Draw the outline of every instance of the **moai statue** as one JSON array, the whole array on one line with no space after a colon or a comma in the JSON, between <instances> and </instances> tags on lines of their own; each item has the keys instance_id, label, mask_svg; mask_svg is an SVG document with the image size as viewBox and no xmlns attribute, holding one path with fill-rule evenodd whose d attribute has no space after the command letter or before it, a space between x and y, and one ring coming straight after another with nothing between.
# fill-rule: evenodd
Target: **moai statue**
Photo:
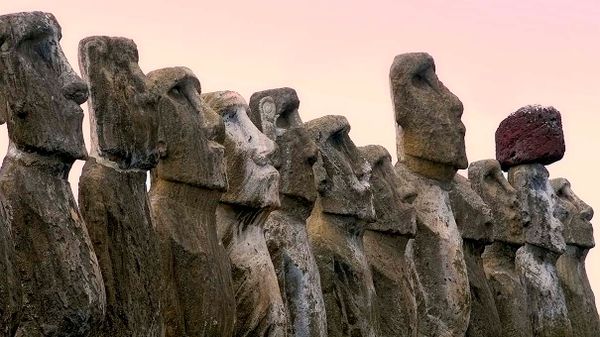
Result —
<instances>
[{"instance_id":1,"label":"moai statue","mask_svg":"<svg viewBox=\"0 0 600 337\"><path fill-rule=\"evenodd\" d=\"M423 336L461 336L466 333L469 322L471 300L462 240L450 203L449 194L456 171L467 167L464 138L465 128L461 120L463 106L459 99L444 86L436 76L433 58L425 53L410 53L396 56L390 70L391 90L397 129L397 146L399 162L395 166L400 177L411 184L416 190L417 195L413 203L416 211L417 228L412 251L412 256L425 297L426 315L419 318L419 333Z\"/></svg>"},{"instance_id":2,"label":"moai statue","mask_svg":"<svg viewBox=\"0 0 600 337\"><path fill-rule=\"evenodd\" d=\"M53 14L37 12L0 15L0 120L7 121L10 141L9 148L0 172L0 193L4 196L11 215L8 219L8 227L14 241L15 255L10 258L19 274L23 305L20 322L14 336L87 336L103 317L105 308L105 295L100 271L90 238L80 215L67 178L74 160L86 158L87 154L81 129L83 112L79 105L87 100L87 87L71 68L60 46L61 29ZM0 313L2 320L8 315L15 315L19 299L4 297L3 293L1 301L9 300L8 312ZM10 289L12 284L1 284L0 289Z\"/></svg>"},{"instance_id":3,"label":"moai statue","mask_svg":"<svg viewBox=\"0 0 600 337\"><path fill-rule=\"evenodd\" d=\"M557 262L558 274L565 297L574 337L588 337L597 336L600 331L600 320L595 304L595 298L588 279L585 266L585 259L590 249L594 247L593 227L590 222L593 216L593 209L579 198L573 191L568 180L563 178L558 178L550 181L554 191L558 197L559 217L564 226L564 236L566 244L566 252L560 256Z\"/></svg>"},{"instance_id":4,"label":"moai statue","mask_svg":"<svg viewBox=\"0 0 600 337\"><path fill-rule=\"evenodd\" d=\"M0 193L0 337L10 336L14 336L20 320L22 300L20 281L14 261L16 255L15 252L14 242L10 220L11 219L10 210L4 197ZM0 125L5 123L8 112L4 110L8 105L8 97L4 96L9 92L4 88L7 80L3 77L6 72L3 62L0 62L0 79L2 86L0 89ZM0 28L0 48L7 37L2 33L4 29ZM0 27L3 21L0 17Z\"/></svg>"},{"instance_id":5,"label":"moai statue","mask_svg":"<svg viewBox=\"0 0 600 337\"><path fill-rule=\"evenodd\" d=\"M476 192L491 209L493 221L492 238L494 242L486 247L482 257L486 276L492 293L499 317L502 329L498 336L509 337L532 337L533 333L529 316L526 290L520 275L515 266L516 251L525 244L524 228L530 220L526 205L518 196L516 191L508 182L502 172L498 161L490 159L478 161L470 164L468 170L468 175L471 188Z\"/></svg>"},{"instance_id":6,"label":"moai statue","mask_svg":"<svg viewBox=\"0 0 600 337\"><path fill-rule=\"evenodd\" d=\"M482 255L486 246L492 243L493 229L492 213L490 208L472 188L470 182L460 174L456 174L450 194L450 199L454 216L463 240L463 249L470 287L471 303L470 321L465 337L482 337L486 336L495 337L503 336L501 322L492 291L488 283L483 264Z\"/></svg>"},{"instance_id":7,"label":"moai statue","mask_svg":"<svg viewBox=\"0 0 600 337\"><path fill-rule=\"evenodd\" d=\"M154 223L160 236L164 279L167 283L162 306L166 337L232 336L235 319L235 300L229 259L217 236L215 212L221 196L227 187L223 144L225 132L221 118L201 101L200 82L188 68L178 67L158 70L148 73L148 79L154 92L160 94L159 109L159 142L161 150L159 164L152 172L152 182L150 192L151 209Z\"/></svg>"},{"instance_id":8,"label":"moai statue","mask_svg":"<svg viewBox=\"0 0 600 337\"><path fill-rule=\"evenodd\" d=\"M276 145L256 128L248 116L249 108L244 99L238 93L230 91L222 91L201 95L206 103L223 118L225 129L225 141L226 169L229 188L221 197L221 201L217 208L217 226L218 234L228 254L231 261L236 304L236 321L234 331L234 337L274 336L287 336L287 318L275 270L266 243L263 226L270 212L280 206L279 195L279 174L270 162Z\"/></svg>"},{"instance_id":9,"label":"moai statue","mask_svg":"<svg viewBox=\"0 0 600 337\"><path fill-rule=\"evenodd\" d=\"M287 335L297 337L327 337L326 316L321 287L319 272L309 244L306 221L313 207L317 194L314 182L313 165L317 161L318 150L315 144L309 136L298 114L299 100L295 90L290 88L281 88L257 92L250 97L250 118L257 127L278 145L278 149L273 158L274 163L280 174L279 193L281 208L272 212L265 222L265 238L277 275L289 322Z\"/></svg>"},{"instance_id":10,"label":"moai statue","mask_svg":"<svg viewBox=\"0 0 600 337\"><path fill-rule=\"evenodd\" d=\"M516 266L525 283L533 332L535 337L566 337L573 336L564 294L560 286L556 265L557 258L566 251L562 224L556 217L556 197L548 179L548 172L544 166L562 158L565 148L560 113L552 107L527 106L518 110L501 122L496 132L496 156L502 168L508 171L508 180L526 204L530 212L531 221L526 230L526 244L516 252Z\"/></svg>"},{"instance_id":11,"label":"moai statue","mask_svg":"<svg viewBox=\"0 0 600 337\"><path fill-rule=\"evenodd\" d=\"M159 240L151 221L146 187L147 171L156 166L158 159L157 128L156 123L158 97L149 91L146 77L139 67L137 47L132 40L113 37L88 37L79 43L80 68L83 76L90 86L89 108L92 145L91 156L85 163L79 183L79 205L88 230L92 238L104 280L107 299L107 313L103 324L94 331L96 336L124 336L150 337L161 336L163 326L160 311L161 286Z\"/></svg>"},{"instance_id":12,"label":"moai statue","mask_svg":"<svg viewBox=\"0 0 600 337\"><path fill-rule=\"evenodd\" d=\"M374 210L372 200L372 192L369 184L370 166L353 143L348 134L350 127L344 116L326 116L305 123L310 135L320 149L321 155L315 166L315 179L318 195L315 205L307 222L310 244L318 264L327 318L328 337L376 337L376 319L373 305L375 294L371 271L363 247L363 234L367 224L374 221Z\"/></svg>"},{"instance_id":13,"label":"moai statue","mask_svg":"<svg viewBox=\"0 0 600 337\"><path fill-rule=\"evenodd\" d=\"M377 320L378 331L377 336L384 337L399 336L416 337L418 311L414 269L410 265L406 257L406 251L409 240L414 238L416 227L415 212L410 203L416 196L415 191L408 185L402 183L395 173L390 154L384 147L377 145L372 145L358 148L372 167L371 182L376 221L367 225L363 238L364 250L372 272L375 289L377 295L374 300L374 308Z\"/></svg>"}]
</instances>

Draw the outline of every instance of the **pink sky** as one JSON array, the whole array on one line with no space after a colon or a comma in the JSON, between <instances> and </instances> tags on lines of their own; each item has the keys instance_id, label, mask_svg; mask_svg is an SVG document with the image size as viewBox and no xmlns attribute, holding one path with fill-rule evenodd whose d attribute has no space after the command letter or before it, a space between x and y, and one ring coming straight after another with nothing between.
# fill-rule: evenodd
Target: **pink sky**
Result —
<instances>
[{"instance_id":1,"label":"pink sky","mask_svg":"<svg viewBox=\"0 0 600 337\"><path fill-rule=\"evenodd\" d=\"M567 151L563 160L548 167L552 177L564 176L570 180L576 193L600 212L600 184L595 172L599 165L600 133L599 66L600 7L595 0L576 1L430 1L372 1L369 5L352 1L209 1L130 1L0 0L0 13L41 10L54 13L63 27L63 49L76 70L78 40L91 35L123 36L135 40L139 47L141 68L146 71L169 66L183 65L192 69L200 79L204 92L228 89L238 91L247 98L255 91L282 86L295 87L301 99L301 115L305 121L327 114L342 114L348 118L352 126L351 136L357 145L381 144L393 153L395 149L395 137L388 83L388 69L395 54L413 51L427 51L436 59L438 77L463 101L465 108L463 119L467 127L467 153L471 161L494 157L494 132L500 121L521 106L536 103L555 106L562 112ZM600 305L600 249L591 251L587 260L588 274ZM83 163L78 163L71 173L71 182L76 183ZM2 156L6 150L7 138L5 130L0 137ZM596 241L600 244L600 228L596 227ZM89 134L87 118L83 128Z\"/></svg>"}]
</instances>

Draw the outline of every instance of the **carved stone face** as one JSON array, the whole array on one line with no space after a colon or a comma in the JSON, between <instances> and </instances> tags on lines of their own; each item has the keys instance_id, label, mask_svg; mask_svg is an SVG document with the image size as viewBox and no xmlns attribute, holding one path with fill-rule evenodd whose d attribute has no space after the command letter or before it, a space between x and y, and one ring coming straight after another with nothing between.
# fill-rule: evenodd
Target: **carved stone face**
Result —
<instances>
[{"instance_id":1,"label":"carved stone face","mask_svg":"<svg viewBox=\"0 0 600 337\"><path fill-rule=\"evenodd\" d=\"M230 91L222 91L202 95L202 97L209 106L222 117L225 128L225 139L224 143L227 168L227 177L229 181L229 187L226 193L222 195L221 202L240 205L256 208L274 208L279 207L279 175L277 171L271 164L271 158L275 150L275 143L258 130L248 117L249 108L245 101L238 93Z\"/></svg>"},{"instance_id":2,"label":"carved stone face","mask_svg":"<svg viewBox=\"0 0 600 337\"><path fill-rule=\"evenodd\" d=\"M526 242L549 250L558 253L563 253L565 249L565 241L563 235L563 226L557 217L560 209L556 207L557 198L548 179L548 172L542 164L525 164L509 168L508 180L512 186L516 189L519 196L528 206L531 217L531 222L526 230Z\"/></svg>"},{"instance_id":3,"label":"carved stone face","mask_svg":"<svg viewBox=\"0 0 600 337\"><path fill-rule=\"evenodd\" d=\"M593 216L593 209L579 198L572 190L570 182L564 178L558 178L550 181L555 193L557 197L558 216L564 226L564 235L566 244L590 249L595 246L593 234L593 227L590 221Z\"/></svg>"},{"instance_id":4,"label":"carved stone face","mask_svg":"<svg viewBox=\"0 0 600 337\"><path fill-rule=\"evenodd\" d=\"M0 121L7 121L10 140L20 150L59 158L68 164L77 159L84 159L87 155L82 132L83 112L79 105L86 101L88 94L86 85L71 68L60 46L61 28L52 14L36 12L0 16L0 97Z\"/></svg>"},{"instance_id":5,"label":"carved stone face","mask_svg":"<svg viewBox=\"0 0 600 337\"><path fill-rule=\"evenodd\" d=\"M494 225L493 230L493 240L516 245L523 245L525 242L525 234L524 227L528 225L530 221L530 216L525 203L520 200L516 191L509 183L502 173L499 162L495 160L482 160L470 164L468 170L468 175L471 187L483 200L491 209L493 216Z\"/></svg>"},{"instance_id":6,"label":"carved stone face","mask_svg":"<svg viewBox=\"0 0 600 337\"><path fill-rule=\"evenodd\" d=\"M162 179L220 191L225 191L227 187L227 182L223 143L225 138L225 131L223 122L220 116L202 101L200 94L200 84L196 76L188 68L177 67L157 70L148 74L148 80L153 91L157 93L161 98L158 105L160 118L158 141L161 152L160 161L154 173Z\"/></svg>"},{"instance_id":7,"label":"carved stone face","mask_svg":"<svg viewBox=\"0 0 600 337\"><path fill-rule=\"evenodd\" d=\"M315 165L315 181L321 200L323 211L332 214L352 216L372 222L375 218L372 192L369 182L371 171L371 167L358 150L348 135L350 127L344 116L325 116L306 123L307 130L318 146L321 154Z\"/></svg>"},{"instance_id":8,"label":"carved stone face","mask_svg":"<svg viewBox=\"0 0 600 337\"><path fill-rule=\"evenodd\" d=\"M82 40L79 45L79 59L82 75L90 86L90 96L89 105L92 145L92 152L115 163L122 169L138 169L147 170L155 167L158 161L157 134L157 109L158 97L149 91L144 74L138 64L139 59L136 44L131 40L117 37L95 36Z\"/></svg>"},{"instance_id":9,"label":"carved stone face","mask_svg":"<svg viewBox=\"0 0 600 337\"><path fill-rule=\"evenodd\" d=\"M387 150L383 147L378 145L371 145L359 148L360 152L366 159L372 167L372 172L370 182L373 193L373 203L377 221L369 225L369 229L382 232L412 237L416 232L416 215L415 210L410 203L416 198L416 190L411 186L407 184L402 184L400 180L397 176L391 161L391 157Z\"/></svg>"},{"instance_id":10,"label":"carved stone face","mask_svg":"<svg viewBox=\"0 0 600 337\"><path fill-rule=\"evenodd\" d=\"M303 199L312 203L316 200L317 193L314 181L313 164L317 161L318 151L317 146L309 136L298 114L299 101L295 91L289 87L258 92L252 95L250 101L251 111L250 115L253 122L257 127L279 146L273 157L273 162L280 175L280 192L286 195Z\"/></svg>"},{"instance_id":11,"label":"carved stone face","mask_svg":"<svg viewBox=\"0 0 600 337\"><path fill-rule=\"evenodd\" d=\"M463 106L459 99L443 85L436 75L434 62L432 57L425 53L410 53L396 56L390 70L391 91L396 121L398 129L398 158L403 161L407 155L427 162L443 165L455 170L466 168L468 164L465 149L465 127L461 120ZM416 172L428 176L427 172Z\"/></svg>"},{"instance_id":12,"label":"carved stone face","mask_svg":"<svg viewBox=\"0 0 600 337\"><path fill-rule=\"evenodd\" d=\"M468 239L484 243L491 243L493 235L493 222L491 209L471 187L470 182L464 177L457 173L453 180L451 189L449 194L453 216L463 239Z\"/></svg>"}]
</instances>

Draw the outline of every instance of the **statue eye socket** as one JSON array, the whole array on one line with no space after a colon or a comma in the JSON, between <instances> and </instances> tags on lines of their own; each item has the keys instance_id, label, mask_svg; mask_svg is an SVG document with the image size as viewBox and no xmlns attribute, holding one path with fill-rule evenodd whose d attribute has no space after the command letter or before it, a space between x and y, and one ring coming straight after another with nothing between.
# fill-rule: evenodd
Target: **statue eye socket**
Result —
<instances>
[{"instance_id":1,"label":"statue eye socket","mask_svg":"<svg viewBox=\"0 0 600 337\"><path fill-rule=\"evenodd\" d=\"M172 87L169 91L169 95L170 94L174 96L178 97L182 96L182 91L180 87L178 86L174 86L176 87Z\"/></svg>"}]
</instances>

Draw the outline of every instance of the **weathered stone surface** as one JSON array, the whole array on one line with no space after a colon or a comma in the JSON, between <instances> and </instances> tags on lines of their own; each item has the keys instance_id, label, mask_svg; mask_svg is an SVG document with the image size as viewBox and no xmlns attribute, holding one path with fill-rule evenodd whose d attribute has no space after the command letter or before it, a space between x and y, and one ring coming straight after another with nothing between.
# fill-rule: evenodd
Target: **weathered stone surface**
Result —
<instances>
[{"instance_id":1,"label":"weathered stone surface","mask_svg":"<svg viewBox=\"0 0 600 337\"><path fill-rule=\"evenodd\" d=\"M516 263L517 269L524 279L529 306L530 316L534 336L549 337L569 337L574 335L569 318L564 293L560 285L556 265L559 255L546 249L527 243L516 252Z\"/></svg>"},{"instance_id":2,"label":"weathered stone surface","mask_svg":"<svg viewBox=\"0 0 600 337\"><path fill-rule=\"evenodd\" d=\"M534 336L552 337L565 336L573 336L573 331L568 316L568 312L563 291L560 286L556 263L558 258L565 250L565 243L562 235L563 227L559 220L555 217L556 208L556 197L548 179L548 172L542 164L525 164L509 168L508 180L519 193L522 200L527 203L531 216L531 222L527 228L526 237L526 244L517 251L515 260L517 269L523 278L526 289L530 315Z\"/></svg>"},{"instance_id":3,"label":"weathered stone surface","mask_svg":"<svg viewBox=\"0 0 600 337\"><path fill-rule=\"evenodd\" d=\"M236 321L233 336L285 336L287 332L287 318L274 267L270 257L265 238L263 226L270 212L280 206L279 193L279 174L270 163L276 145L254 126L248 116L249 108L244 99L237 93L229 91L202 94L208 105L212 108L223 118L226 136L224 141L229 189L221 198L221 202L217 209L217 222L218 234L224 245L231 261L236 301Z\"/></svg>"},{"instance_id":4,"label":"weathered stone surface","mask_svg":"<svg viewBox=\"0 0 600 337\"><path fill-rule=\"evenodd\" d=\"M418 193L413 204L416 210L417 228L412 254L421 289L425 291L423 302L426 309L419 319L419 334L426 336L461 336L466 332L469 320L470 302L467 273L462 246L462 239L451 208L449 194L454 177L458 169L468 167L464 142L465 128L461 120L463 106L459 99L446 88L436 76L433 58L425 53L410 53L396 56L390 70L391 92L397 130L397 146L399 162L396 166L396 171L401 178L409 182Z\"/></svg>"},{"instance_id":5,"label":"weathered stone surface","mask_svg":"<svg viewBox=\"0 0 600 337\"><path fill-rule=\"evenodd\" d=\"M492 336L502 336L502 327L492 291L487 281L481 256L487 244L492 243L493 225L491 210L471 187L469 181L458 173L454 179L450 195L450 199L455 220L463 239L463 251L468 274L471 298L470 320L466 335L475 337Z\"/></svg>"},{"instance_id":6,"label":"weathered stone surface","mask_svg":"<svg viewBox=\"0 0 600 337\"><path fill-rule=\"evenodd\" d=\"M479 243L483 246L492 242L493 230L493 222L491 209L471 187L469 180L457 173L452 183L452 186L449 194L452 206L452 210L459 230L463 239L471 240Z\"/></svg>"},{"instance_id":7,"label":"weathered stone surface","mask_svg":"<svg viewBox=\"0 0 600 337\"><path fill-rule=\"evenodd\" d=\"M102 318L105 308L105 295L102 285L102 278L89 236L80 217L67 177L73 162L86 156L81 127L83 113L79 105L87 100L87 86L74 72L66 59L60 46L61 29L53 15L39 12L0 15L0 120L7 121L10 141L9 148L0 172L0 193L5 197L6 206L11 212L7 225L14 241L15 252L11 259L19 275L22 292L21 318L15 336L88 336L91 330ZM8 299L8 311L0 313L3 324L7 314L16 319L19 302L11 290L14 280L2 285L9 287L7 297L2 296L0 303ZM15 329L14 320L7 326L2 326L0 330ZM11 276L2 274L1 278Z\"/></svg>"},{"instance_id":8,"label":"weathered stone surface","mask_svg":"<svg viewBox=\"0 0 600 337\"><path fill-rule=\"evenodd\" d=\"M559 257L557 264L558 276L565 295L569 316L573 330L573 336L580 337L586 337L597 336L600 329L600 321L597 309L595 305L595 298L586 273L585 259L589 251L594 245L591 220L593 216L593 209L584 202L572 191L570 183L565 178L551 179L551 184L558 198L558 204L561 209L559 217L565 226L565 238L567 245L566 252Z\"/></svg>"},{"instance_id":9,"label":"weathered stone surface","mask_svg":"<svg viewBox=\"0 0 600 337\"><path fill-rule=\"evenodd\" d=\"M92 138L92 154L84 166L79 182L79 205L94 246L101 267L107 298L107 312L103 325L94 330L94 336L161 336L163 327L160 312L161 283L159 241L151 221L150 212L146 191L146 170L156 166L158 159L158 152L156 119L158 98L149 93L146 78L139 67L137 48L132 40L110 37L90 37L80 41L79 56L81 72L90 85L89 113Z\"/></svg>"},{"instance_id":10,"label":"weathered stone surface","mask_svg":"<svg viewBox=\"0 0 600 337\"><path fill-rule=\"evenodd\" d=\"M490 159L474 162L469 165L468 175L470 184L473 189L491 209L493 221L493 233L492 237L493 241L506 243L520 247L525 241L525 232L524 227L528 225L530 221L530 216L527 208L527 204L520 199L517 192L503 175L498 161Z\"/></svg>"},{"instance_id":11,"label":"weathered stone surface","mask_svg":"<svg viewBox=\"0 0 600 337\"><path fill-rule=\"evenodd\" d=\"M258 129L271 139L274 139L284 133L288 129L302 125L302 121L298 111L300 102L295 89L284 87L257 92L252 95L249 102L250 110L249 116ZM274 125L271 121L275 121Z\"/></svg>"},{"instance_id":12,"label":"weathered stone surface","mask_svg":"<svg viewBox=\"0 0 600 337\"><path fill-rule=\"evenodd\" d=\"M160 236L163 267L163 277L166 282L162 306L162 311L165 322L166 337L193 336L232 336L235 320L235 300L229 259L217 236L215 212L223 191L227 188L224 148L219 144L224 141L225 133L224 126L220 116L202 102L200 95L200 82L188 68L177 67L157 70L147 74L152 90L160 96L158 141L161 145L161 156L157 168L153 170L150 197L153 222Z\"/></svg>"},{"instance_id":13,"label":"weathered stone surface","mask_svg":"<svg viewBox=\"0 0 600 337\"><path fill-rule=\"evenodd\" d=\"M0 336L5 337L13 337L20 321L21 309L22 302L20 280L14 261L15 255L14 244L10 222L10 215L4 197L0 196Z\"/></svg>"},{"instance_id":14,"label":"weathered stone surface","mask_svg":"<svg viewBox=\"0 0 600 337\"><path fill-rule=\"evenodd\" d=\"M449 195L450 184L443 184L436 180L425 178L414 173L401 163L397 163L395 168L398 175L416 188L417 196L413 203L416 211L417 227L416 236L410 256L414 262L420 284L425 293L424 304L426 308L424 315L420 313L419 322L419 335L424 336L461 336L466 333L469 321L471 302L467 270L464 258L462 239L452 212Z\"/></svg>"},{"instance_id":15,"label":"weathered stone surface","mask_svg":"<svg viewBox=\"0 0 600 337\"><path fill-rule=\"evenodd\" d=\"M546 165L556 162L564 156L565 146L560 113L554 107L544 107L537 105L529 105L521 108L502 121L495 133L496 149L496 157L505 171L516 165L532 163L540 163Z\"/></svg>"},{"instance_id":16,"label":"weathered stone surface","mask_svg":"<svg viewBox=\"0 0 600 337\"><path fill-rule=\"evenodd\" d=\"M376 314L378 331L376 336L417 336L417 320L418 314L417 301L415 292L414 271L406 257L406 247L410 239L414 237L416 226L415 212L410 203L416 196L416 192L408 184L403 184L396 175L391 161L391 157L384 147L376 145L358 148L372 167L371 184L374 197L373 201L376 218L375 222L368 224L363 239L364 248L373 276L373 280L377 296L374 301L374 309Z\"/></svg>"},{"instance_id":17,"label":"weathered stone surface","mask_svg":"<svg viewBox=\"0 0 600 337\"><path fill-rule=\"evenodd\" d=\"M370 221L374 221L374 210L372 202L372 194L368 183L371 170L370 166L360 154L348 135L350 126L344 116L325 116L306 123L307 129L321 151L321 158L317 159L318 164L315 168L315 177L321 206L326 213L337 215L346 215Z\"/></svg>"},{"instance_id":18,"label":"weathered stone surface","mask_svg":"<svg viewBox=\"0 0 600 337\"><path fill-rule=\"evenodd\" d=\"M500 320L502 329L499 336L514 337L532 337L533 333L530 321L525 287L515 267L515 256L517 249L523 245L525 239L523 227L529 223L529 216L524 203L517 197L517 192L508 182L502 173L499 163L495 160L483 160L469 164L468 176L471 186L491 208L493 216L493 238L495 242L491 245L487 246L482 256L484 269L494 300Z\"/></svg>"},{"instance_id":19,"label":"weathered stone surface","mask_svg":"<svg viewBox=\"0 0 600 337\"><path fill-rule=\"evenodd\" d=\"M79 104L83 104L87 99L87 86L72 69L65 56L59 43L62 35L60 26L52 14L38 12L1 15L0 28L0 38L3 63L1 72L3 87L0 100L6 103L0 106L0 121L7 121L10 138L20 151L34 152L62 158L67 163L86 158L87 153L83 139L81 125L83 114Z\"/></svg>"},{"instance_id":20,"label":"weathered stone surface","mask_svg":"<svg viewBox=\"0 0 600 337\"><path fill-rule=\"evenodd\" d=\"M542 164L526 164L512 167L511 167L508 174L508 179L510 183L517 191L521 200L526 203L531 217L530 223L526 229L526 242L549 250L558 254L564 253L565 247L565 241L563 235L563 225L555 216L556 195L555 195L548 179L548 172Z\"/></svg>"},{"instance_id":21,"label":"weathered stone surface","mask_svg":"<svg viewBox=\"0 0 600 337\"><path fill-rule=\"evenodd\" d=\"M448 181L452 179L457 170L467 168L468 164L465 149L465 128L461 120L463 106L459 99L445 87L436 75L433 57L425 53L408 53L396 56L390 70L390 77L392 101L394 107L397 132L397 147L399 161L403 163L413 171L430 178Z\"/></svg>"},{"instance_id":22,"label":"weathered stone surface","mask_svg":"<svg viewBox=\"0 0 600 337\"><path fill-rule=\"evenodd\" d=\"M363 234L366 224L374 220L374 211L372 201L372 194L369 184L370 167L348 136L350 126L343 116L325 116L306 123L307 130L321 151L321 155L315 167L315 180L317 184L319 195L307 223L309 238L319 269L327 316L327 337L354 336L372 337L376 336L376 322L373 305L375 293L371 272L363 248Z\"/></svg>"},{"instance_id":23,"label":"weathered stone surface","mask_svg":"<svg viewBox=\"0 0 600 337\"><path fill-rule=\"evenodd\" d=\"M557 197L557 205L558 209L557 213L559 219L563 225L563 234L566 244L579 247L586 249L592 249L595 245L593 231L593 227L590 221L594 214L593 209L576 195L571 188L570 182L564 178L556 178L549 181Z\"/></svg>"},{"instance_id":24,"label":"weathered stone surface","mask_svg":"<svg viewBox=\"0 0 600 337\"><path fill-rule=\"evenodd\" d=\"M327 336L326 314L322 294L319 272L308 239L306 221L313 207L317 194L314 182L313 165L316 161L318 153L316 145L309 137L298 114L299 101L295 91L290 88L279 88L254 93L250 99L251 117L254 124L279 146L274 158L275 166L280 174L280 192L281 208L272 212L265 223L265 236L270 255L277 273L279 285L289 319L288 332L289 336L308 337Z\"/></svg>"}]
</instances>

